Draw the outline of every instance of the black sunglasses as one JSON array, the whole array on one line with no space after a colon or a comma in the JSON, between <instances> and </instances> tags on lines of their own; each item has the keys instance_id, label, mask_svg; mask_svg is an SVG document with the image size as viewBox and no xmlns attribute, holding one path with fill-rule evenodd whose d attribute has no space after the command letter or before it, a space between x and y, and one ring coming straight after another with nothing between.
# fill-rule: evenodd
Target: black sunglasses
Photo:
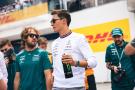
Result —
<instances>
[{"instance_id":1,"label":"black sunglasses","mask_svg":"<svg viewBox=\"0 0 135 90\"><path fill-rule=\"evenodd\" d=\"M30 36L32 38L37 38L38 40L39 36L40 35L34 34L28 34L28 36Z\"/></svg>"},{"instance_id":2,"label":"black sunglasses","mask_svg":"<svg viewBox=\"0 0 135 90\"><path fill-rule=\"evenodd\" d=\"M52 24L56 22L58 20L62 20L60 19L53 19L49 22Z\"/></svg>"},{"instance_id":3,"label":"black sunglasses","mask_svg":"<svg viewBox=\"0 0 135 90\"><path fill-rule=\"evenodd\" d=\"M8 50L6 49L1 49L1 52L6 52Z\"/></svg>"}]
</instances>

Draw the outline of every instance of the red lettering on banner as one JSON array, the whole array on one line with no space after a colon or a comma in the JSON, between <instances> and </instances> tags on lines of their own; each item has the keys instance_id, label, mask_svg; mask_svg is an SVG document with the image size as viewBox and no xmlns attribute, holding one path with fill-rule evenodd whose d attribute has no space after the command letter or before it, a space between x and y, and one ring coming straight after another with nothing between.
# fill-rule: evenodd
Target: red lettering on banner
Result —
<instances>
[{"instance_id":1,"label":"red lettering on banner","mask_svg":"<svg viewBox=\"0 0 135 90\"><path fill-rule=\"evenodd\" d=\"M2 15L4 16L0 16L0 24L3 24L15 21L15 20L12 16L8 15Z\"/></svg>"},{"instance_id":2,"label":"red lettering on banner","mask_svg":"<svg viewBox=\"0 0 135 90\"><path fill-rule=\"evenodd\" d=\"M104 42L107 40L107 41L111 41L112 39L111 34L108 32L104 32L103 34L99 33L95 35L87 35L86 38L87 38L89 43L93 43Z\"/></svg>"},{"instance_id":3,"label":"red lettering on banner","mask_svg":"<svg viewBox=\"0 0 135 90\"><path fill-rule=\"evenodd\" d=\"M109 36L107 39L109 41L113 40L112 37L111 32Z\"/></svg>"},{"instance_id":4,"label":"red lettering on banner","mask_svg":"<svg viewBox=\"0 0 135 90\"><path fill-rule=\"evenodd\" d=\"M103 35L99 34L97 34L94 41L92 42L95 43L100 42L104 42L108 34L108 32L105 32Z\"/></svg>"},{"instance_id":5,"label":"red lettering on banner","mask_svg":"<svg viewBox=\"0 0 135 90\"><path fill-rule=\"evenodd\" d=\"M91 43L94 38L94 36L93 35L89 35L85 37L87 38L89 43Z\"/></svg>"}]
</instances>

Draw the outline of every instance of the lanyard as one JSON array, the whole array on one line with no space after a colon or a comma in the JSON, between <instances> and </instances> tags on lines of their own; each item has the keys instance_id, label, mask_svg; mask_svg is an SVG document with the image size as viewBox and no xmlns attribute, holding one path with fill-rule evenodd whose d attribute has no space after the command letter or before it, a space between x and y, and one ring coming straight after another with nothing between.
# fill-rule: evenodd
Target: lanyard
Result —
<instances>
[{"instance_id":1,"label":"lanyard","mask_svg":"<svg viewBox=\"0 0 135 90\"><path fill-rule=\"evenodd\" d=\"M117 49L115 44L115 46L116 51L119 61L119 65L121 68L121 63L120 62L122 58L124 50L124 48L122 51L120 55L119 54Z\"/></svg>"}]
</instances>

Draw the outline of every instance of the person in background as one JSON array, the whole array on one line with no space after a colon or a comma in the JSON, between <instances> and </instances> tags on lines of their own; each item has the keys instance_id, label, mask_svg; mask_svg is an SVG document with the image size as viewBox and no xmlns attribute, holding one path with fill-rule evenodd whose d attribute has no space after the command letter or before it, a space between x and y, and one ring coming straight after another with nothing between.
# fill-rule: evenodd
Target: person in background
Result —
<instances>
[{"instance_id":1,"label":"person in background","mask_svg":"<svg viewBox=\"0 0 135 90\"><path fill-rule=\"evenodd\" d=\"M22 40L20 43L20 50L19 51L26 49L25 48L25 42Z\"/></svg>"},{"instance_id":2,"label":"person in background","mask_svg":"<svg viewBox=\"0 0 135 90\"><path fill-rule=\"evenodd\" d=\"M51 90L52 88L52 78L51 69L51 65L48 56L47 52L37 47L38 40L39 38L39 34L38 30L32 27L28 27L24 29L21 34L21 39L23 40L24 44L24 49L17 55L16 60L16 73L14 83L14 90Z\"/></svg>"},{"instance_id":3,"label":"person in background","mask_svg":"<svg viewBox=\"0 0 135 90\"><path fill-rule=\"evenodd\" d=\"M40 37L38 41L38 44L39 48L46 50L47 50L47 46L48 42L47 38L43 37ZM47 51L48 52L48 56L51 63L52 63L52 53L51 53Z\"/></svg>"},{"instance_id":4,"label":"person in background","mask_svg":"<svg viewBox=\"0 0 135 90\"><path fill-rule=\"evenodd\" d=\"M7 80L8 75L5 62L4 61L4 56L0 51L0 90L7 90L7 81L8 79Z\"/></svg>"},{"instance_id":5,"label":"person in background","mask_svg":"<svg viewBox=\"0 0 135 90\"><path fill-rule=\"evenodd\" d=\"M134 68L135 71L135 37L131 42L126 45L125 50L125 54L130 56L131 57ZM135 86L134 89L135 90Z\"/></svg>"},{"instance_id":6,"label":"person in background","mask_svg":"<svg viewBox=\"0 0 135 90\"><path fill-rule=\"evenodd\" d=\"M71 21L71 17L69 13L65 10L53 10L51 14L52 16L51 25L53 28L54 32L60 33L58 34L60 35L52 44L52 49L53 73L54 77L53 90L85 90L85 85L84 78L85 68L92 68L96 67L97 63L94 56L92 51L84 35L72 32L69 28L70 23Z\"/></svg>"},{"instance_id":7,"label":"person in background","mask_svg":"<svg viewBox=\"0 0 135 90\"><path fill-rule=\"evenodd\" d=\"M2 40L0 44L0 49L1 51L4 55L5 62L7 69L8 73L8 77L7 90L15 90L13 89L14 83L14 79L16 70L15 72L15 58L16 56L12 45L10 41L8 40Z\"/></svg>"},{"instance_id":8,"label":"person in background","mask_svg":"<svg viewBox=\"0 0 135 90\"><path fill-rule=\"evenodd\" d=\"M106 50L106 54L105 58L106 66L110 71L111 69L111 82L112 90L133 90L133 88L135 84L134 82L135 78L135 72L133 68L131 58L126 55L125 55L124 51L125 47L128 43L125 41L124 40L123 36L123 32L121 28L116 28L112 29L112 32L111 32L114 43L110 44L107 48Z\"/></svg>"},{"instance_id":9,"label":"person in background","mask_svg":"<svg viewBox=\"0 0 135 90\"><path fill-rule=\"evenodd\" d=\"M40 37L38 41L38 46L43 49L46 50L47 48L48 41L47 38L43 37Z\"/></svg>"},{"instance_id":10,"label":"person in background","mask_svg":"<svg viewBox=\"0 0 135 90\"><path fill-rule=\"evenodd\" d=\"M125 50L126 55L135 55L135 37L131 42L126 45Z\"/></svg>"},{"instance_id":11,"label":"person in background","mask_svg":"<svg viewBox=\"0 0 135 90\"><path fill-rule=\"evenodd\" d=\"M87 68L85 69L86 83L86 90L97 90L96 85L94 73L94 70L91 68Z\"/></svg>"}]
</instances>

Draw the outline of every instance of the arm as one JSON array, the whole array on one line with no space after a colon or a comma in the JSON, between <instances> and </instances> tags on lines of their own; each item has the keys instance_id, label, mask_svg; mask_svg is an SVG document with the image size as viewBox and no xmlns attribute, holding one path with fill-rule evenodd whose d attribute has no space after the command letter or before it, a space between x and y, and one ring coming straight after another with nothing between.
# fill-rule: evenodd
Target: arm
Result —
<instances>
[{"instance_id":1,"label":"arm","mask_svg":"<svg viewBox=\"0 0 135 90\"><path fill-rule=\"evenodd\" d=\"M86 67L84 68L88 67L86 68L92 68L96 67L97 63L95 56L93 54L92 50L89 45L89 44L86 40L84 36L82 36L76 41L79 41L77 45L77 52L79 53L76 53L77 55L82 57L84 59L80 60L76 60L72 57L73 56L69 54L71 53L67 54L66 53L62 55L62 62L66 64L71 64L73 66Z\"/></svg>"},{"instance_id":2,"label":"arm","mask_svg":"<svg viewBox=\"0 0 135 90\"><path fill-rule=\"evenodd\" d=\"M0 90L7 90L7 71L6 66L4 62L4 58L2 53L0 51Z\"/></svg>"},{"instance_id":3,"label":"arm","mask_svg":"<svg viewBox=\"0 0 135 90\"><path fill-rule=\"evenodd\" d=\"M6 83L7 81L7 79L8 75L6 65L4 59L4 57L2 53L0 53L0 71L3 76L2 80L3 79Z\"/></svg>"},{"instance_id":4,"label":"arm","mask_svg":"<svg viewBox=\"0 0 135 90\"><path fill-rule=\"evenodd\" d=\"M3 78L3 74L0 67L0 90L7 90L6 82Z\"/></svg>"},{"instance_id":5,"label":"arm","mask_svg":"<svg viewBox=\"0 0 135 90\"><path fill-rule=\"evenodd\" d=\"M111 52L109 47L107 47L106 51L105 60L107 69L108 69L115 72L116 74L118 71L118 67L113 65L112 62L111 56L110 53Z\"/></svg>"},{"instance_id":6,"label":"arm","mask_svg":"<svg viewBox=\"0 0 135 90\"><path fill-rule=\"evenodd\" d=\"M110 62L106 62L106 66L109 70L113 70L115 73L119 73L117 72L119 71L117 66L111 65L111 63Z\"/></svg>"},{"instance_id":7,"label":"arm","mask_svg":"<svg viewBox=\"0 0 135 90\"><path fill-rule=\"evenodd\" d=\"M16 73L14 81L14 90L19 90L20 80L20 72L16 72Z\"/></svg>"},{"instance_id":8,"label":"arm","mask_svg":"<svg viewBox=\"0 0 135 90\"><path fill-rule=\"evenodd\" d=\"M80 65L78 65L82 67L95 68L97 65L96 57L95 57L91 48L85 37L86 36L82 36L79 40L79 42L78 47L81 54L83 55L84 59L85 60L80 60L80 64L79 62Z\"/></svg>"},{"instance_id":9,"label":"arm","mask_svg":"<svg viewBox=\"0 0 135 90\"><path fill-rule=\"evenodd\" d=\"M7 90L6 84L3 79L0 79L0 90Z\"/></svg>"},{"instance_id":10,"label":"arm","mask_svg":"<svg viewBox=\"0 0 135 90\"><path fill-rule=\"evenodd\" d=\"M88 66L88 62L86 60L82 60L80 61L74 60L72 56L68 54L63 54L62 57L62 62L66 64L71 64L73 66L86 67Z\"/></svg>"},{"instance_id":11,"label":"arm","mask_svg":"<svg viewBox=\"0 0 135 90\"><path fill-rule=\"evenodd\" d=\"M48 90L52 90L52 74L51 69L52 67L50 62L48 56L47 52L44 51L43 53L42 51L41 58L44 71L45 78L46 84L46 89Z\"/></svg>"},{"instance_id":12,"label":"arm","mask_svg":"<svg viewBox=\"0 0 135 90\"><path fill-rule=\"evenodd\" d=\"M46 86L47 90L52 90L52 85L53 83L51 70L49 69L45 70L44 69L44 73L46 81Z\"/></svg>"}]
</instances>

